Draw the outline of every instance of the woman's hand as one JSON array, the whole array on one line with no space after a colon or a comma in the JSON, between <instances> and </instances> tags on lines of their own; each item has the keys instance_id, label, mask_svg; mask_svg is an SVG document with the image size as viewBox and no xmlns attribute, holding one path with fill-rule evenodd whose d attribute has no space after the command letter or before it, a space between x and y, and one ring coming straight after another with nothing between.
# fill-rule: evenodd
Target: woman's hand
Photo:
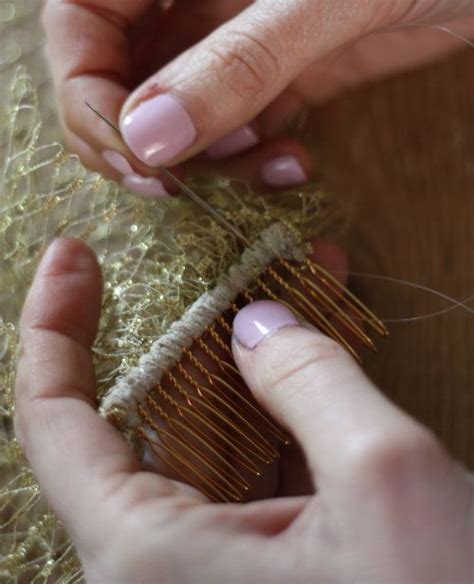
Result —
<instances>
[{"instance_id":1,"label":"woman's hand","mask_svg":"<svg viewBox=\"0 0 474 584\"><path fill-rule=\"evenodd\" d=\"M167 194L156 166L174 166L206 150L215 158L235 154L283 131L288 122L303 105L320 101L346 88L376 77L431 60L460 45L459 40L440 31L425 28L432 24L448 28L459 35L474 36L474 9L472 0L303 0L177 0L173 2L146 0L48 0L43 17L48 38L48 48L63 124L69 145L90 167L118 178L121 174L129 188L156 196ZM290 184L305 180L304 170L289 158L275 162L276 171ZM110 120L121 127L126 146L115 132L85 107L86 100Z\"/></svg>"},{"instance_id":2,"label":"woman's hand","mask_svg":"<svg viewBox=\"0 0 474 584\"><path fill-rule=\"evenodd\" d=\"M307 497L274 499L242 505L216 505L206 502L196 491L164 477L141 471L137 459L119 434L97 415L94 372L90 352L99 317L101 296L100 270L91 251L77 240L59 240L46 252L27 300L21 324L22 349L18 370L16 424L17 433L47 497L72 536L91 584L169 583L180 584L236 582L301 583L318 582L471 583L474 576L474 514L472 477L449 457L435 437L383 397L341 347L318 332L299 324L290 312L273 302L257 303L241 310L234 324L234 353L239 367L256 398L293 434L303 449L316 494Z\"/></svg>"}]
</instances>

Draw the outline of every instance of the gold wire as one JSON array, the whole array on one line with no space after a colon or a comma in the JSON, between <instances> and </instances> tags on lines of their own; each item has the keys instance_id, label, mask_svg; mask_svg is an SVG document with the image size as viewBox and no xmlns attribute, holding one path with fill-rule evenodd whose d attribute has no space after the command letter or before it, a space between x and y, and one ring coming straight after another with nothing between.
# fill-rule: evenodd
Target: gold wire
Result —
<instances>
[{"instance_id":1,"label":"gold wire","mask_svg":"<svg viewBox=\"0 0 474 584\"><path fill-rule=\"evenodd\" d=\"M230 464L211 444L208 436L202 432L196 431L192 423L189 427L177 418L168 415L167 423L173 428L173 424L178 425L181 429L190 434L197 441L206 446L221 462L225 466L230 470L231 476L235 473L234 479L237 483L239 487L245 491L249 489L250 485L237 469ZM162 389L163 393L159 393L165 400L176 408L180 414L180 417L185 418L179 411L179 404L166 392ZM158 403L149 393L145 399L147 404L157 412Z\"/></svg>"},{"instance_id":2,"label":"gold wire","mask_svg":"<svg viewBox=\"0 0 474 584\"><path fill-rule=\"evenodd\" d=\"M227 402L227 406L231 411L235 415L242 421L242 423L248 427L250 431L254 433L262 441L263 445L269 449L269 455L278 458L279 454L277 449L273 447L265 437L253 426L245 418L239 410L238 406L233 402ZM238 393L226 381L215 374L210 373L214 383L214 387L219 391L220 395L215 394L218 398L222 399L223 403L226 404L226 394L225 389L227 389L234 395L238 396ZM252 410L258 411L253 406ZM222 383L223 388L218 386ZM248 413L248 411L244 413Z\"/></svg>"},{"instance_id":3,"label":"gold wire","mask_svg":"<svg viewBox=\"0 0 474 584\"><path fill-rule=\"evenodd\" d=\"M183 369L183 375L188 383L193 387L199 396L198 398L191 396L183 389L174 375L170 371L166 374L175 388L186 400L190 407L198 411L204 424L210 425L211 421L202 410L199 410L193 402L195 400L199 404L203 405L208 410L210 410L211 414L220 419L228 426L235 429L235 426L232 421L226 415L221 412L211 403L203 392L206 389L195 380ZM236 443L232 442L230 436L229 439L238 453L243 448L255 457L257 455L250 448L242 444L235 437Z\"/></svg>"},{"instance_id":4,"label":"gold wire","mask_svg":"<svg viewBox=\"0 0 474 584\"><path fill-rule=\"evenodd\" d=\"M216 485L220 487L229 494L233 491L233 496L240 496L240 491L230 483L207 457L203 454L198 452L194 446L186 438L181 435L171 434L166 430L158 427L156 423L147 422L159 436L162 443L163 441L163 437L173 439L183 448L195 456L198 460L200 462L212 472L217 475L230 490L222 486L209 476L208 478L214 481ZM146 404L150 407L171 427L171 417L148 395L146 398Z\"/></svg>"},{"instance_id":5,"label":"gold wire","mask_svg":"<svg viewBox=\"0 0 474 584\"><path fill-rule=\"evenodd\" d=\"M197 395L191 395L182 386L171 370L165 374L172 386L183 398L187 405L178 403L160 384L154 388L158 395L176 410L185 423L165 412L150 394L145 401L166 423L171 431L159 430L151 418L147 420L141 416L165 443L162 448L207 484L207 497L212 493L222 500L241 500L242 492L250 489L250 484L228 459L232 460L256 476L261 476L261 471L252 458L269 465L279 455L278 451L257 428L257 424L261 424L263 430L286 444L290 441L270 418L245 396L249 391L233 361L232 349L217 326L227 335L232 335L232 328L222 314L194 342L218 367L220 375L212 372L187 349L182 352L210 386L202 385L179 363L174 367ZM278 258L276 267L268 266L263 273L289 294L289 300L281 299L260 276L254 285L268 298L282 303L303 319L307 319L341 344L360 362L359 357L351 345L331 323L317 305L312 304L302 292L303 290L323 307L330 311L336 320L371 349L376 350L373 341L344 311L342 307L319 285L318 280L345 305L381 334L389 334L386 329L370 310L325 270L307 258L299 270L283 258ZM229 359L222 359L202 337L207 333ZM209 456L186 439L185 433L213 454L217 461L212 461ZM298 282L302 290L286 281L283 275L277 271L278 267ZM240 293L246 302L253 302L255 297L248 287ZM201 470L188 460L191 455L208 470ZM236 315L240 310L235 302L230 302L230 309ZM308 269L315 281L301 273L304 268ZM177 451L170 441L179 446L187 455ZM196 488L203 490L201 484L194 481ZM237 425L229 415L238 420L242 426ZM231 429L233 434L226 433L225 428ZM204 428L197 426L194 420L198 421ZM217 466L219 461L223 466L223 470ZM180 475L189 480L182 471Z\"/></svg>"},{"instance_id":6,"label":"gold wire","mask_svg":"<svg viewBox=\"0 0 474 584\"><path fill-rule=\"evenodd\" d=\"M195 381L183 368L183 375L185 375L185 379L194 387L200 397L197 397L186 394L188 403L192 407L194 407L193 400L195 400L204 407L209 410L210 409L214 416L220 418L223 422L236 431L239 435L250 443L250 447L242 442L238 442L237 450L245 449L249 454L269 465L271 461L263 457L251 447L255 447L262 453L262 449L243 433L233 421L228 418L225 414L208 404L208 397L205 396L206 388ZM263 452L265 454L264 449Z\"/></svg>"},{"instance_id":7,"label":"gold wire","mask_svg":"<svg viewBox=\"0 0 474 584\"><path fill-rule=\"evenodd\" d=\"M226 484L222 484L215 478L210 475L209 470L213 471L205 462L203 458L190 448L187 448L182 439L166 431L162 433L161 440L167 446L169 441L174 442L180 445L188 454L184 453L181 455L189 461L189 454L196 456L199 462L208 467L208 472L204 469L200 470L198 464L193 464L196 473L199 472L199 476L203 479L205 478L209 482L229 501L240 502L243 498L241 494L237 490L229 488Z\"/></svg>"},{"instance_id":8,"label":"gold wire","mask_svg":"<svg viewBox=\"0 0 474 584\"><path fill-rule=\"evenodd\" d=\"M329 295L325 293L323 289L308 278L305 278L300 271L283 259L279 259L278 262L283 268L296 278L315 300L323 304L323 307L332 309L331 315L356 336L368 347L375 352L376 348L372 340L347 314ZM338 293L338 298L342 297L342 293Z\"/></svg>"},{"instance_id":9,"label":"gold wire","mask_svg":"<svg viewBox=\"0 0 474 584\"><path fill-rule=\"evenodd\" d=\"M228 501L227 497L222 492L212 479L203 475L201 471L192 463L186 458L178 452L177 452L163 441L162 436L162 432L155 423L143 406L140 403L137 407L139 413L142 418L152 430L154 430L158 437L160 438L159 447L175 458L187 468L205 482L211 489L221 500Z\"/></svg>"},{"instance_id":10,"label":"gold wire","mask_svg":"<svg viewBox=\"0 0 474 584\"><path fill-rule=\"evenodd\" d=\"M180 404L175 400L159 385L155 385L153 391L169 403L172 403L182 418L186 420L187 423L191 425L196 433L215 445L213 446L222 453L226 454L227 452L225 448L208 434L206 434L198 427L197 427L193 421L189 419L189 416L198 418L201 423L205 425L208 430L213 431L213 427L209 419L205 417L195 410L194 406L190 406L192 409L183 404Z\"/></svg>"},{"instance_id":11,"label":"gold wire","mask_svg":"<svg viewBox=\"0 0 474 584\"><path fill-rule=\"evenodd\" d=\"M241 293L242 297L243 295L244 297L248 303L251 303L255 301L255 297L251 295L250 291L247 289L242 292ZM239 309L237 307L237 313Z\"/></svg>"},{"instance_id":12,"label":"gold wire","mask_svg":"<svg viewBox=\"0 0 474 584\"><path fill-rule=\"evenodd\" d=\"M166 448L160 443L152 441L150 437L149 437L141 426L135 430L136 435L143 441L149 445L153 452L153 455L179 475L183 480L183 481L202 493L212 501L215 502L223 501L223 498L216 498L216 496L212 494L194 479L187 474L183 472L183 469L173 463L158 452L158 448L161 448L170 454Z\"/></svg>"},{"instance_id":13,"label":"gold wire","mask_svg":"<svg viewBox=\"0 0 474 584\"><path fill-rule=\"evenodd\" d=\"M201 398L190 398L200 400L198 401L211 410L214 415L220 418L238 434L245 439L255 448L260 451L261 455L254 451L253 455L269 464L272 458L278 458L278 452L247 422L235 409L228 401L205 386L199 384ZM249 428L260 437L260 443L256 441L255 436L253 439L242 431L239 427L226 413L212 405L212 399L216 400L222 404L236 416L248 428ZM210 383L214 385L212 379L209 374ZM262 456L270 457L270 460L262 458ZM174 382L179 385L175 377ZM167 375L173 375L168 372Z\"/></svg>"},{"instance_id":14,"label":"gold wire","mask_svg":"<svg viewBox=\"0 0 474 584\"><path fill-rule=\"evenodd\" d=\"M221 337L217 331L214 324L205 329L204 335L207 332L218 345L220 347L226 352L230 359L233 359L233 354L231 348L225 342Z\"/></svg>"},{"instance_id":15,"label":"gold wire","mask_svg":"<svg viewBox=\"0 0 474 584\"><path fill-rule=\"evenodd\" d=\"M331 337L336 340L360 363L362 363L361 358L353 348L335 328L317 307L310 303L306 297L298 290L284 281L284 280L270 265L265 272L267 273L290 294L298 305L308 316L311 322L317 326L318 326Z\"/></svg>"},{"instance_id":16,"label":"gold wire","mask_svg":"<svg viewBox=\"0 0 474 584\"><path fill-rule=\"evenodd\" d=\"M271 299L282 304L299 317L302 321L306 320L304 315L298 308L291 304L287 301L278 297L266 284L260 277L256 283L259 288Z\"/></svg>"},{"instance_id":17,"label":"gold wire","mask_svg":"<svg viewBox=\"0 0 474 584\"><path fill-rule=\"evenodd\" d=\"M243 467L256 476L261 476L261 472L259 468L245 453L238 450L239 445L234 444L229 436L223 432L221 428L205 417L193 406L190 408L180 404L180 411L186 413L182 416L193 426L196 431L200 431L189 417L197 419L207 427L210 431L215 433L230 449L230 451L226 449L223 445L216 440L215 447L237 462Z\"/></svg>"},{"instance_id":18,"label":"gold wire","mask_svg":"<svg viewBox=\"0 0 474 584\"><path fill-rule=\"evenodd\" d=\"M226 321L222 315L220 316L219 316L217 320L222 327L225 331L227 333L231 335L232 333L232 328Z\"/></svg>"},{"instance_id":19,"label":"gold wire","mask_svg":"<svg viewBox=\"0 0 474 584\"><path fill-rule=\"evenodd\" d=\"M201 337L197 337L196 341L201 349L218 365L221 371L225 372L234 379L237 384L243 383L241 375L238 369L229 361L225 361L218 356ZM235 377L230 374L226 369L230 369L235 375Z\"/></svg>"},{"instance_id":20,"label":"gold wire","mask_svg":"<svg viewBox=\"0 0 474 584\"><path fill-rule=\"evenodd\" d=\"M241 494L232 493L228 488L221 484L212 477L203 474L204 471L200 469L187 458L186 458L167 444L166 439L173 440L185 450L194 455L197 459L211 470L213 470L211 466L200 453L196 452L194 448L181 437L172 434L163 428L159 428L150 415L140 403L141 412L142 417L147 416L146 421L149 426L153 429L160 439L160 443L165 445L174 452L174 453L183 457L192 465L195 471L200 477L210 482L220 493L225 494L231 497L231 499L239 498ZM160 416L166 415L157 403L157 408L162 412Z\"/></svg>"},{"instance_id":21,"label":"gold wire","mask_svg":"<svg viewBox=\"0 0 474 584\"><path fill-rule=\"evenodd\" d=\"M351 308L372 327L383 336L388 336L389 332L385 326L375 314L347 288L326 270L308 258L306 258L305 263L313 274L321 279L328 287L334 291L344 291L342 298L349 307Z\"/></svg>"},{"instance_id":22,"label":"gold wire","mask_svg":"<svg viewBox=\"0 0 474 584\"><path fill-rule=\"evenodd\" d=\"M253 414L253 419L258 419L270 433L274 435L285 444L289 443L288 439L264 413L241 393L233 387L234 381L232 378L230 383L219 377L216 373L212 373L206 366L199 362L194 355L192 357L201 374L207 378L209 384L213 386L223 399L227 398L227 390L245 405L245 409L238 403L233 402L231 403L227 402L227 406L235 414L252 430L261 437L264 442L263 447L269 443L259 432L248 423L244 416L247 414ZM183 367L178 364L178 368L181 374L195 389L202 397L202 392L203 386L198 384ZM216 359L219 364L221 359L209 348L210 357ZM278 452L272 447L268 454L274 457L278 457ZM243 381L239 374L242 389L248 391L243 384ZM204 344L201 339L196 339L199 345Z\"/></svg>"},{"instance_id":23,"label":"gold wire","mask_svg":"<svg viewBox=\"0 0 474 584\"><path fill-rule=\"evenodd\" d=\"M228 389L240 400L245 404L239 408L242 413L248 413L249 410L260 423L264 424L267 430L273 434L278 439L288 446L290 440L267 415L263 412L261 408L253 404L250 400L245 397L244 392L247 394L248 390L238 370L232 368L239 377L236 378L224 369L228 363L223 361L201 338L197 339L199 345L206 353L219 367L222 373L227 377ZM244 406L248 408L243 410ZM238 407L238 404L234 404Z\"/></svg>"}]
</instances>

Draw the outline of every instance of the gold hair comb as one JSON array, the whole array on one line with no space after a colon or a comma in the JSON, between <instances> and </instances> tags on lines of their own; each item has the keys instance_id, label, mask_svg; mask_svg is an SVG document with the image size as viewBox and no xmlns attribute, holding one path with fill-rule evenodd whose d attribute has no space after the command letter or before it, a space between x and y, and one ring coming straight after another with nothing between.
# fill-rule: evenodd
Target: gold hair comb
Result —
<instances>
[{"instance_id":1,"label":"gold hair comb","mask_svg":"<svg viewBox=\"0 0 474 584\"><path fill-rule=\"evenodd\" d=\"M377 350L371 338L364 330L364 325L383 336L389 334L383 323L330 273L305 256L293 234L281 224L275 224L266 229L252 246L242 232L167 169L160 166L161 171L245 246L240 262L220 278L214 290L200 297L163 337L158 339L136 367L118 381L102 400L101 412L139 448L145 458L153 458L166 465L177 478L195 487L214 502L239 502L245 500L253 485L278 458L280 446L289 444L289 439L255 401L234 363L231 346L232 322L239 310L252 301L266 299L283 303L298 316L341 344L356 360L361 361L357 351L347 337L352 338L372 350ZM120 130L87 102L89 108L120 135Z\"/></svg>"},{"instance_id":2,"label":"gold hair comb","mask_svg":"<svg viewBox=\"0 0 474 584\"><path fill-rule=\"evenodd\" d=\"M200 298L141 359L139 365L122 378L103 400L102 413L137 444L145 447L146 458L153 457L167 466L175 477L197 488L214 502L239 502L245 500L255 483L278 458L280 446L289 444L289 438L256 403L234 363L231 350L232 320L241 308L256 300L267 299L282 302L300 317L337 341L360 362L360 357L349 337L375 351L375 346L371 338L363 329L364 325L381 335L388 335L385 325L335 278L315 262L303 256L291 233L283 225L275 224L263 232L261 239L245 250L240 262L219 280L215 289Z\"/></svg>"}]
</instances>

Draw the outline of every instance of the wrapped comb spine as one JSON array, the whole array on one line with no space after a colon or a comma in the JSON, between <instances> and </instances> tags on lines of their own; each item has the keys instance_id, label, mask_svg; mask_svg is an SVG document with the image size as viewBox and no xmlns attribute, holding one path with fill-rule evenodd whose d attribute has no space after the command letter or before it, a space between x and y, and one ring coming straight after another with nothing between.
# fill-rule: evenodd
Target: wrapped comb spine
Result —
<instances>
[{"instance_id":1,"label":"wrapped comb spine","mask_svg":"<svg viewBox=\"0 0 474 584\"><path fill-rule=\"evenodd\" d=\"M284 258L290 261L303 261L304 255L293 234L281 224L274 224L265 230L257 241L242 254L241 261L230 268L229 272L221 277L213 290L202 295L188 310L179 321L175 322L167 333L155 341L147 354L143 355L137 366L133 368L124 376L118 379L116 384L103 398L100 410L103 415L110 418L111 413L115 422L119 419L123 430L136 428L141 422L134 406L143 402L147 391L161 379L162 375L180 360L184 350L192 345L195 338L201 336L207 328L227 310L239 293L246 289L254 280L258 279L268 265L277 258Z\"/></svg>"},{"instance_id":2,"label":"wrapped comb spine","mask_svg":"<svg viewBox=\"0 0 474 584\"><path fill-rule=\"evenodd\" d=\"M141 441L156 460L165 464L172 474L200 490L211 500L221 502L236 502L244 500L254 484L279 457L281 446L289 443L288 437L255 402L233 362L231 344L233 319L242 306L259 299L269 299L283 303L302 319L312 324L338 342L358 360L358 352L348 338L355 338L369 349L375 350L375 345L363 328L365 323L378 333L386 335L385 326L336 279L304 255L291 232L277 223L267 229L257 241L245 251L239 264L233 266L212 291L201 296L177 322L172 325L168 333L157 340L135 368L121 378L103 400L101 411L113 424Z\"/></svg>"}]
</instances>

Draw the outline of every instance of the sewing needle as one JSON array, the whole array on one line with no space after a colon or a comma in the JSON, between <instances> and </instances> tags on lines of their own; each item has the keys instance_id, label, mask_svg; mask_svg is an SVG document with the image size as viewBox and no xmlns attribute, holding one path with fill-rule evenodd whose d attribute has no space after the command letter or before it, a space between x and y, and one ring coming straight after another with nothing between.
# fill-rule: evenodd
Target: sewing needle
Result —
<instances>
[{"instance_id":1,"label":"sewing needle","mask_svg":"<svg viewBox=\"0 0 474 584\"><path fill-rule=\"evenodd\" d=\"M236 226L233 225L215 209L188 186L184 183L169 170L165 167L159 165L158 169L177 185L179 189L183 192L196 203L199 205L217 221L247 246L251 244ZM122 140L122 135L120 129L116 126L88 102L85 100L85 105L119 135Z\"/></svg>"}]
</instances>

